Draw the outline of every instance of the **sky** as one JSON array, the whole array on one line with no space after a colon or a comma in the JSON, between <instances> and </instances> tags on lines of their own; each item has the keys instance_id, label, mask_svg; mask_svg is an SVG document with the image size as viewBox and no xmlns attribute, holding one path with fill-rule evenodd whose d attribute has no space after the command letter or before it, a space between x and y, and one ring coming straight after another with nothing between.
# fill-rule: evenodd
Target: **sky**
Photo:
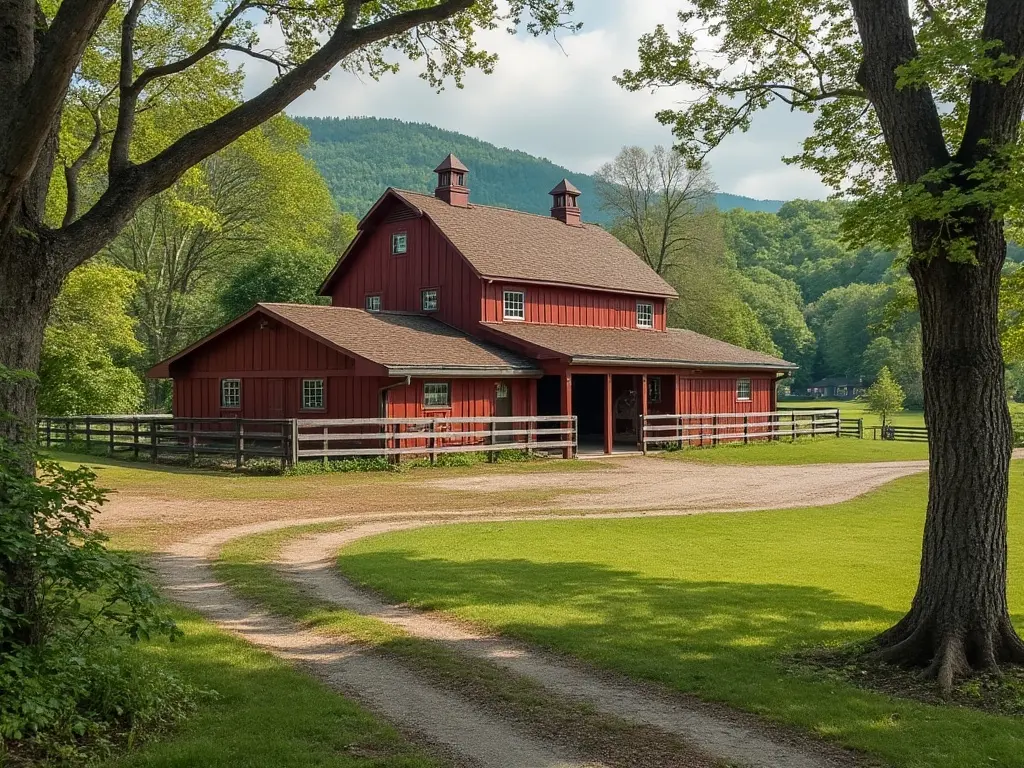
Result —
<instances>
[{"instance_id":1,"label":"sky","mask_svg":"<svg viewBox=\"0 0 1024 768\"><path fill-rule=\"evenodd\" d=\"M655 113L678 102L682 94L668 90L630 94L612 81L613 76L637 64L637 40L661 22L673 30L682 0L577 0L575 18L585 25L578 34L560 34L557 41L523 34L512 36L501 30L480 35L483 47L500 55L494 74L469 73L463 90L452 87L438 95L420 76L417 64L405 62L400 71L377 82L338 71L300 98L287 111L293 115L326 116L378 116L431 124L545 158L575 171L592 172L627 145L652 146L672 144L671 132L654 118ZM758 115L749 133L733 135L709 156L712 174L721 191L764 199L823 198L829 193L813 173L783 164L781 157L795 153L810 127L808 116L777 107ZM246 60L246 96L252 96L268 84L274 73L267 65ZM264 27L261 44L273 46L277 31Z\"/></svg>"}]
</instances>

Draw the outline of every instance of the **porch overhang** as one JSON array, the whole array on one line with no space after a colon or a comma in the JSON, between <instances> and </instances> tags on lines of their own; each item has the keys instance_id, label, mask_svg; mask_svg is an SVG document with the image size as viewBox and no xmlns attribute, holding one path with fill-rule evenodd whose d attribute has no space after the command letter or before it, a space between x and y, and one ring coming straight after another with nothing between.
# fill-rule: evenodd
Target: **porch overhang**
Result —
<instances>
[{"instance_id":1,"label":"porch overhang","mask_svg":"<svg viewBox=\"0 0 1024 768\"><path fill-rule=\"evenodd\" d=\"M777 371L793 371L799 367L789 363L785 365L760 363L745 363L651 359L639 357L628 357L574 356L569 359L570 365L599 367L604 366L629 367L648 367L709 370L754 370Z\"/></svg>"},{"instance_id":2,"label":"porch overhang","mask_svg":"<svg viewBox=\"0 0 1024 768\"><path fill-rule=\"evenodd\" d=\"M387 370L388 376L396 378L408 377L419 378L540 378L544 375L540 368L496 367L462 366L454 365L434 365L432 366L389 366Z\"/></svg>"}]
</instances>

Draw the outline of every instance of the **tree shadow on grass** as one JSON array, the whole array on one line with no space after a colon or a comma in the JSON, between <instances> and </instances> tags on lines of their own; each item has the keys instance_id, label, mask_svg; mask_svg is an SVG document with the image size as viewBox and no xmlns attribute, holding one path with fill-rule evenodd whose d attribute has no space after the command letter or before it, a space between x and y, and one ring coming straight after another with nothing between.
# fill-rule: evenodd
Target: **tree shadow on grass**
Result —
<instances>
[{"instance_id":1,"label":"tree shadow on grass","mask_svg":"<svg viewBox=\"0 0 1024 768\"><path fill-rule=\"evenodd\" d=\"M341 555L341 571L364 583L383 590L392 598L487 624L503 633L576 656L597 665L803 727L858 748L870 750L901 766L959 766L989 764L1024 766L1024 721L961 708L935 706L873 693L819 672L804 671L786 663L787 656L801 648L839 645L868 638L901 618L900 612L852 600L829 590L808 586L653 578L595 563L567 562L540 563L523 559L486 559L458 562L397 550Z\"/></svg>"}]
</instances>

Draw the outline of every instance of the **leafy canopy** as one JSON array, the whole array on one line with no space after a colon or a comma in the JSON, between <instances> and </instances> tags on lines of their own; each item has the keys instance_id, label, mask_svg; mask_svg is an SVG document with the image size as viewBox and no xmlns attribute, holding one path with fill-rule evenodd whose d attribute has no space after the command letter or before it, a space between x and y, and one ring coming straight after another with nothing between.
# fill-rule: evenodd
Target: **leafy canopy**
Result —
<instances>
[{"instance_id":1,"label":"leafy canopy","mask_svg":"<svg viewBox=\"0 0 1024 768\"><path fill-rule=\"evenodd\" d=\"M883 427L887 424L888 418L893 414L903 410L905 398L903 390L893 377L888 367L884 366L879 372L877 379L866 392L865 396L868 406L868 410L881 416Z\"/></svg>"}]
</instances>

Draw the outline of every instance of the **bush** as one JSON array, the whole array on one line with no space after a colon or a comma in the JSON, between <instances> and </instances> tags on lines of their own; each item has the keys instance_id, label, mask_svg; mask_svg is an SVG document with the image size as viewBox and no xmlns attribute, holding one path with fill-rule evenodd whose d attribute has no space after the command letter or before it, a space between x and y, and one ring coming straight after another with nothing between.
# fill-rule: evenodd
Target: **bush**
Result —
<instances>
[{"instance_id":1,"label":"bush","mask_svg":"<svg viewBox=\"0 0 1024 768\"><path fill-rule=\"evenodd\" d=\"M132 653L131 643L157 635L176 637L179 630L163 614L145 571L129 556L107 550L105 537L90 528L92 518L106 497L95 485L95 476L88 468L66 469L55 462L26 454L0 442L0 755L8 747L20 755L67 760L106 750L121 737L135 737L141 730L176 719L191 706L194 693L163 671L143 665ZM24 470L37 460L38 472L34 477Z\"/></svg>"},{"instance_id":2,"label":"bush","mask_svg":"<svg viewBox=\"0 0 1024 768\"><path fill-rule=\"evenodd\" d=\"M334 473L382 471L387 472L399 471L400 466L389 462L386 457L358 457L354 458L324 461L320 460L300 461L285 472L289 475L317 475Z\"/></svg>"},{"instance_id":3,"label":"bush","mask_svg":"<svg viewBox=\"0 0 1024 768\"><path fill-rule=\"evenodd\" d=\"M249 459L244 464L241 471L246 474L261 476L266 476L281 475L284 471L279 460L265 458Z\"/></svg>"}]
</instances>

